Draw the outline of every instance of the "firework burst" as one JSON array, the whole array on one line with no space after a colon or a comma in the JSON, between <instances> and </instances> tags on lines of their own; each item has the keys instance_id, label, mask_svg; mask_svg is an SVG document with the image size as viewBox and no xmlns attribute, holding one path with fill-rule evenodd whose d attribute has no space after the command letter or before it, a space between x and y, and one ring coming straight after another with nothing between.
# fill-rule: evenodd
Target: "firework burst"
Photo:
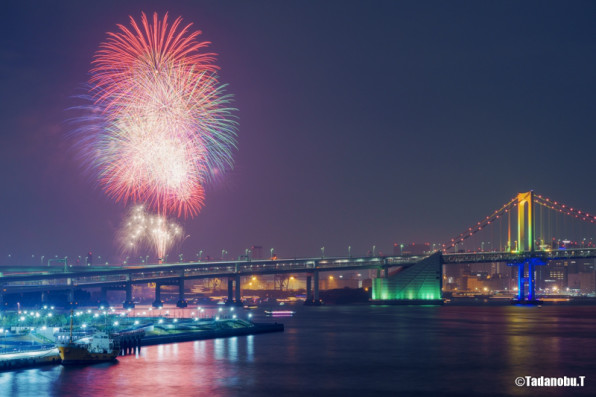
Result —
<instances>
[{"instance_id":1,"label":"firework burst","mask_svg":"<svg viewBox=\"0 0 596 397\"><path fill-rule=\"evenodd\" d=\"M117 201L143 202L162 215L195 216L204 204L204 186L223 171L233 166L232 152L236 147L236 123L233 116L234 109L229 106L232 97L225 93L225 86L219 84L214 53L202 52L210 43L197 41L200 31L191 31L191 24L182 27L180 17L169 26L167 13L161 21L155 13L151 23L143 13L140 26L130 17L131 29L120 24L118 33L108 33L108 39L101 44L93 62L89 84L92 104L83 106L88 114L82 119L83 127L78 129L79 146L87 163L97 171L99 184L108 195Z\"/></svg>"}]
</instances>

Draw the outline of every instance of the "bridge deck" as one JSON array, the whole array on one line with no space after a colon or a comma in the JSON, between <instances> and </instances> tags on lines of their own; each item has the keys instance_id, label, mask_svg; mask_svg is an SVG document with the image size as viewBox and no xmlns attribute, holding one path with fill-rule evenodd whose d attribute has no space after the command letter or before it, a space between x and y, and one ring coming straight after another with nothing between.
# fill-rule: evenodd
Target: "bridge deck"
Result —
<instances>
[{"instance_id":1,"label":"bridge deck","mask_svg":"<svg viewBox=\"0 0 596 397\"><path fill-rule=\"evenodd\" d=\"M290 259L247 261L230 261L160 264L140 266L120 266L68 267L65 272L64 267L1 268L0 285L5 291L16 290L37 290L66 289L80 287L94 287L125 284L139 284L153 282L173 282L180 279L192 279L258 275L311 273L317 271L341 271L376 268L403 267L414 265L429 256L389 256L387 257L347 257ZM530 258L539 258L545 261L561 259L596 258L596 249L570 249L564 250L525 252L491 252L442 254L441 259L443 264L455 264L493 262L519 263Z\"/></svg>"}]
</instances>

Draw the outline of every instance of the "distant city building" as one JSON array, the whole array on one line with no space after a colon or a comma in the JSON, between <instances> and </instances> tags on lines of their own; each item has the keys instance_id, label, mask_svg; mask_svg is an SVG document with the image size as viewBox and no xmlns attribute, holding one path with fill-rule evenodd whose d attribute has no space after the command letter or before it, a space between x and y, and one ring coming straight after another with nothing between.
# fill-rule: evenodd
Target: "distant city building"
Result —
<instances>
[{"instance_id":1,"label":"distant city building","mask_svg":"<svg viewBox=\"0 0 596 397\"><path fill-rule=\"evenodd\" d=\"M536 284L539 289L550 290L550 291L557 290L561 291L567 288L568 271L569 261L565 260L566 261L551 261L545 265L536 267L536 275L535 273Z\"/></svg>"},{"instance_id":2,"label":"distant city building","mask_svg":"<svg viewBox=\"0 0 596 397\"><path fill-rule=\"evenodd\" d=\"M594 294L596 290L596 273L593 272L589 273L585 272L583 273L573 273L568 275L568 287L570 290L570 292L575 292L581 294Z\"/></svg>"}]
</instances>

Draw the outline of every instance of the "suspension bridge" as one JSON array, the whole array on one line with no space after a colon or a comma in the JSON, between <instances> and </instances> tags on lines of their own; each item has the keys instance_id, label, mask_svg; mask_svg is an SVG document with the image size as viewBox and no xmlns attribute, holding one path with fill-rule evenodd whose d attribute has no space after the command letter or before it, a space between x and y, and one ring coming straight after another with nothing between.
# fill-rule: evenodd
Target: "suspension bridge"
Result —
<instances>
[{"instance_id":1,"label":"suspension bridge","mask_svg":"<svg viewBox=\"0 0 596 397\"><path fill-rule=\"evenodd\" d=\"M518 194L501 207L434 250L417 255L406 255L349 257L252 260L246 257L241 260L162 264L138 266L100 266L77 268L63 267L15 268L0 268L0 304L5 293L41 291L42 296L53 290L69 290L69 302L74 303L74 289L101 288L104 299L108 290L125 290L124 307L134 307L132 300L132 286L151 283L155 285L155 306L161 305L160 286L174 285L179 287L178 306L185 307L184 284L187 280L210 278L228 278L228 302L241 303L240 277L259 275L305 274L306 278L307 303L317 304L319 300L319 276L320 272L368 269L377 269L377 276L373 281L373 300L417 301L442 300L442 278L443 266L479 263L504 263L517 269L517 301L527 303L536 302L536 267L545 265L548 261L596 258L596 216L529 191Z\"/></svg>"},{"instance_id":2,"label":"suspension bridge","mask_svg":"<svg viewBox=\"0 0 596 397\"><path fill-rule=\"evenodd\" d=\"M518 194L497 210L443 245L444 252L454 251L455 255L444 255L443 263L455 263L504 262L518 269L517 300L521 302L536 302L536 266L543 266L550 260L592 258L596 256L594 242L596 219L594 215L535 193L529 191ZM484 241L471 253L461 249L467 240L473 241L475 236L482 231L489 230L492 244L486 244L486 249L490 245L500 248L486 251ZM476 238L476 243L471 243L472 247L479 245Z\"/></svg>"}]
</instances>

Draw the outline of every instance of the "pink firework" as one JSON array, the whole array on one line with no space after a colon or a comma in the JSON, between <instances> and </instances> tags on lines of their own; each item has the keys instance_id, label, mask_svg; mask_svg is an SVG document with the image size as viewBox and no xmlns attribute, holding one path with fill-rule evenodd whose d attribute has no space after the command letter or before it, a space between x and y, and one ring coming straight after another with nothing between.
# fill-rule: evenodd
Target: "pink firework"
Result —
<instances>
[{"instance_id":1,"label":"pink firework","mask_svg":"<svg viewBox=\"0 0 596 397\"><path fill-rule=\"evenodd\" d=\"M196 41L200 31L190 32L191 24L181 27L180 17L169 26L167 13L161 21L155 13L151 24L143 13L141 27L131 18L131 28L119 25L120 33L108 33L108 40L101 44L95 58L90 81L93 109L101 111L101 117L95 116L88 118L94 126L86 129L88 145L85 149L98 172L100 184L108 195L117 201L144 202L162 214L172 213L191 217L197 214L204 204L204 185L222 171L233 166L232 151L236 146L236 125L232 113L235 109L228 107L232 97L224 93L224 86L219 85L214 53L201 52L210 43Z\"/></svg>"},{"instance_id":2,"label":"pink firework","mask_svg":"<svg viewBox=\"0 0 596 397\"><path fill-rule=\"evenodd\" d=\"M142 13L142 29L131 16L130 21L133 30L119 24L120 33L114 33L108 32L108 40L100 45L100 50L96 53L95 68L90 71L94 75L89 81L99 93L97 100L111 103L127 95L134 95L140 87L136 79L153 79L153 75L168 74L175 70L185 73L198 74L205 72L215 72L218 68L213 63L216 57L216 53L200 53L211 43L196 41L201 31L190 32L191 23L180 29L182 18L177 18L169 28L168 23L168 13L164 16L163 21L159 21L157 13L153 13L153 25L149 23L146 15Z\"/></svg>"}]
</instances>

